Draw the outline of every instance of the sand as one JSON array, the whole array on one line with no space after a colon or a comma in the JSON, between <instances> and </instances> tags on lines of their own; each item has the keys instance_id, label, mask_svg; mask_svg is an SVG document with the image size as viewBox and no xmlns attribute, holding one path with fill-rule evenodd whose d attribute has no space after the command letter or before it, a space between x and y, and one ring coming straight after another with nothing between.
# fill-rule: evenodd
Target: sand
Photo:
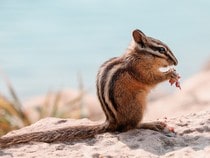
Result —
<instances>
[{"instance_id":1,"label":"sand","mask_svg":"<svg viewBox=\"0 0 210 158\"><path fill-rule=\"evenodd\" d=\"M210 154L210 111L202 111L204 112L194 113L176 118L167 119L167 124L174 127L176 133L167 134L149 130L137 129L122 133L107 133L101 134L89 139L73 142L49 143L32 142L25 144L17 145L10 148L0 150L0 156L3 158L8 158L12 157L19 158L27 158L31 157L36 158L40 157L45 158L64 157L96 157L134 157L138 158L147 157L153 158L160 157L184 157L207 158ZM67 122L58 124L61 119L55 118L45 118L30 126L15 132L10 133L10 135L25 133L33 131L42 131L48 128L52 129L77 124L93 124L92 122L86 119L76 120L67 120Z\"/></svg>"}]
</instances>

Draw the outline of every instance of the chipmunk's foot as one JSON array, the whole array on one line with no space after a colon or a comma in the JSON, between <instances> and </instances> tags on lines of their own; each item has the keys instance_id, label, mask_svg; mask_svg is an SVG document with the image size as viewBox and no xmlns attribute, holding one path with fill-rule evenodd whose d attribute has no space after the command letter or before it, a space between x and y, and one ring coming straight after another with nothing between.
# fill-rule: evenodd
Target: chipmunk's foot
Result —
<instances>
[{"instance_id":1,"label":"chipmunk's foot","mask_svg":"<svg viewBox=\"0 0 210 158\"><path fill-rule=\"evenodd\" d=\"M148 129L156 131L165 131L163 130L167 127L166 123L160 121L156 121L156 122L142 123L140 124L139 128L144 129Z\"/></svg>"},{"instance_id":2,"label":"chipmunk's foot","mask_svg":"<svg viewBox=\"0 0 210 158\"><path fill-rule=\"evenodd\" d=\"M171 137L175 136L176 134L176 132L175 132L173 127L168 126L165 122L159 121L155 121L157 122L144 123L140 124L139 128L144 129L148 129L164 133L166 136Z\"/></svg>"}]
</instances>

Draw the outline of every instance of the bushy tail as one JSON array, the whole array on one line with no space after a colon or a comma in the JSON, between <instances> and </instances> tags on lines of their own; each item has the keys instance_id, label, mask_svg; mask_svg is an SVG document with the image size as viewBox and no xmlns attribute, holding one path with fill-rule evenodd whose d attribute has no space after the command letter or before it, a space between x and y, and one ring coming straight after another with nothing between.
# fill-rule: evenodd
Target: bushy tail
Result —
<instances>
[{"instance_id":1,"label":"bushy tail","mask_svg":"<svg viewBox=\"0 0 210 158\"><path fill-rule=\"evenodd\" d=\"M10 136L6 137L1 137L0 140L0 148L5 148L9 147L13 145L30 142L32 141L39 142L44 142L49 143L53 142L70 141L81 139L90 138L98 134L106 132L108 128L108 125L105 123L103 124L91 126L83 126L67 127L54 130L50 131L36 132L19 135Z\"/></svg>"}]
</instances>

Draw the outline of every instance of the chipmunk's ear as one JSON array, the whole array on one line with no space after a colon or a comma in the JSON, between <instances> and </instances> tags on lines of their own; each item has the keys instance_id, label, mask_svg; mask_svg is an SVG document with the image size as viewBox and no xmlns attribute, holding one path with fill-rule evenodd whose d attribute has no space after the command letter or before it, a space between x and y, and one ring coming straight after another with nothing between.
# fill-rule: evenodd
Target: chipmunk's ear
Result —
<instances>
[{"instance_id":1,"label":"chipmunk's ear","mask_svg":"<svg viewBox=\"0 0 210 158\"><path fill-rule=\"evenodd\" d=\"M147 42L147 38L145 34L141 31L137 29L133 31L133 38L135 42L141 44L143 47Z\"/></svg>"}]
</instances>

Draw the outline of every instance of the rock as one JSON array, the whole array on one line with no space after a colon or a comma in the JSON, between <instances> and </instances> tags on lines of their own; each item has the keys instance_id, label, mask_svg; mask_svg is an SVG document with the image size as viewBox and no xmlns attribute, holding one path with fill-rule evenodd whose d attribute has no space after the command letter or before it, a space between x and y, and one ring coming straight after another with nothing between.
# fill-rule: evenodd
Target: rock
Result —
<instances>
[{"instance_id":1,"label":"rock","mask_svg":"<svg viewBox=\"0 0 210 158\"><path fill-rule=\"evenodd\" d=\"M176 134L171 135L149 130L137 129L122 133L106 133L94 136L96 138L91 138L80 141L55 143L49 143L31 142L27 144L23 144L0 150L0 158L8 158L12 157L21 158L31 157L36 158L40 157L44 158L52 157L50 158L63 157L90 157L94 158L105 157L132 157L136 158L147 157L156 158L163 157L161 158L180 157L208 157L210 154L210 111L202 111L204 112L195 113L165 120L169 126L173 126L175 128ZM86 119L78 120L51 118L47 118L41 120L34 124L16 131L11 132L6 136L27 133L38 131L52 130L66 126L72 126L80 124L87 125L99 123L100 122L93 122Z\"/></svg>"}]
</instances>

